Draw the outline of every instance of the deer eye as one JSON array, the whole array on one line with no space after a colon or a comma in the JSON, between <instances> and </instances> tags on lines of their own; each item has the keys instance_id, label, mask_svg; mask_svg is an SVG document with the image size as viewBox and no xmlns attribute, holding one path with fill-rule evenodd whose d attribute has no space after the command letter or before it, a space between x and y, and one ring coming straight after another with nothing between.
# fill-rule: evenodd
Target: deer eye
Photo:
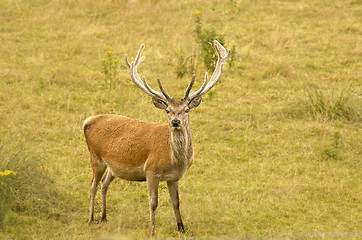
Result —
<instances>
[{"instance_id":1,"label":"deer eye","mask_svg":"<svg viewBox=\"0 0 362 240\"><path fill-rule=\"evenodd\" d=\"M166 109L167 110L165 110L167 114L170 112L170 111Z\"/></svg>"},{"instance_id":2,"label":"deer eye","mask_svg":"<svg viewBox=\"0 0 362 240\"><path fill-rule=\"evenodd\" d=\"M185 111L186 113L190 112L190 109L186 109Z\"/></svg>"}]
</instances>

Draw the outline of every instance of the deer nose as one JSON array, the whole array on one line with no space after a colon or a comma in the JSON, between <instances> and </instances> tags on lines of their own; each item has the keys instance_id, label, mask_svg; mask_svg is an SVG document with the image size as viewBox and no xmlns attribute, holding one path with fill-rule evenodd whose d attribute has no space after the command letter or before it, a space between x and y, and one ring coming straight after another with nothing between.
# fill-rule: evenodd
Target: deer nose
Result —
<instances>
[{"instance_id":1,"label":"deer nose","mask_svg":"<svg viewBox=\"0 0 362 240\"><path fill-rule=\"evenodd\" d=\"M179 127L180 125L180 120L176 119L174 119L170 122L172 123L172 127Z\"/></svg>"}]
</instances>

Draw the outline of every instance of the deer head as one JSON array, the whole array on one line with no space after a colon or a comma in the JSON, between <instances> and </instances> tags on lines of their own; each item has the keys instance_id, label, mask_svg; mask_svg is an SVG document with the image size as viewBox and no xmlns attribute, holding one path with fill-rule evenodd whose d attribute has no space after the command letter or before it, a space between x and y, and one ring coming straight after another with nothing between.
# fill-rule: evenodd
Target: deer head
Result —
<instances>
[{"instance_id":1,"label":"deer head","mask_svg":"<svg viewBox=\"0 0 362 240\"><path fill-rule=\"evenodd\" d=\"M218 55L218 60L214 71L209 81L208 78L208 72L205 73L205 79L201 87L197 91L190 93L195 81L195 75L193 75L191 80L182 99L176 100L168 95L168 94L164 89L159 79L157 80L161 93L151 88L147 83L144 76L141 80L136 69L145 58L144 56L141 57L142 52L145 46L146 45L142 44L134 61L129 64L127 53L125 56L126 65L130 71L132 81L144 92L151 97L156 108L165 110L168 118L170 129L173 131L177 131L185 129L189 123L189 118L188 114L190 110L196 107L201 103L202 95L206 94L219 80L223 72L223 66L230 56L231 52L230 50L227 51L216 39L214 42L214 46Z\"/></svg>"}]
</instances>

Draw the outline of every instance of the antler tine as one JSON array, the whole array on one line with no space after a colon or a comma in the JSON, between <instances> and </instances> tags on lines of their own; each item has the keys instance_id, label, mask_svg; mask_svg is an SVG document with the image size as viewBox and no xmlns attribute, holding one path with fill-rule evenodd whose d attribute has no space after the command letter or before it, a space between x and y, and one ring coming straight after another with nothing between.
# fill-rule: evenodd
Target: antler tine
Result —
<instances>
[{"instance_id":1,"label":"antler tine","mask_svg":"<svg viewBox=\"0 0 362 240\"><path fill-rule=\"evenodd\" d=\"M195 80L195 74L193 74L192 78L186 90L185 94L183 98L184 99L186 100L187 99L192 88L194 84Z\"/></svg>"},{"instance_id":2,"label":"antler tine","mask_svg":"<svg viewBox=\"0 0 362 240\"><path fill-rule=\"evenodd\" d=\"M135 62L137 66L143 61L145 57L143 56L140 58L141 55L144 48L145 48L145 44L143 42L142 44L135 59Z\"/></svg>"},{"instance_id":3,"label":"antler tine","mask_svg":"<svg viewBox=\"0 0 362 240\"><path fill-rule=\"evenodd\" d=\"M194 97L198 95L200 95L200 96L205 94L217 83L221 76L223 72L223 68L224 64L228 59L231 55L231 51L229 48L228 52L217 40L214 40L214 46L216 51L218 55L218 58L215 69L212 75L208 84L200 91L199 89L197 92L190 94Z\"/></svg>"},{"instance_id":4,"label":"antler tine","mask_svg":"<svg viewBox=\"0 0 362 240\"><path fill-rule=\"evenodd\" d=\"M125 58L125 62L127 67L130 71L131 79L136 86L137 86L144 92L148 95L153 98L155 97L163 100L167 100L167 98L160 93L152 89L147 83L145 79L145 77L144 76L142 81L141 79L137 72L137 68L140 64L145 58L144 56L141 57L142 52L145 47L145 44L143 43L140 48L138 52L134 61L130 64L128 60L128 56L126 53Z\"/></svg>"},{"instance_id":5,"label":"antler tine","mask_svg":"<svg viewBox=\"0 0 362 240\"><path fill-rule=\"evenodd\" d=\"M214 40L214 46L220 58L224 60L224 63L230 56L231 51L229 48L228 52L217 40ZM221 50L224 53L222 54L221 55ZM227 55L228 56L223 56L223 55Z\"/></svg>"},{"instance_id":6,"label":"antler tine","mask_svg":"<svg viewBox=\"0 0 362 240\"><path fill-rule=\"evenodd\" d=\"M129 55L125 54L125 62L128 69L130 70L131 66L128 60L128 56Z\"/></svg>"},{"instance_id":7,"label":"antler tine","mask_svg":"<svg viewBox=\"0 0 362 240\"><path fill-rule=\"evenodd\" d=\"M164 89L162 85L160 80L158 79L157 78L158 85L162 93L166 98L169 102L171 99L171 98Z\"/></svg>"},{"instance_id":8,"label":"antler tine","mask_svg":"<svg viewBox=\"0 0 362 240\"><path fill-rule=\"evenodd\" d=\"M208 84L208 74L206 71L205 75L205 79L202 85L198 90L194 92L189 95L189 99L192 99L197 96L200 95L200 94L205 88Z\"/></svg>"},{"instance_id":9,"label":"antler tine","mask_svg":"<svg viewBox=\"0 0 362 240\"><path fill-rule=\"evenodd\" d=\"M126 65L130 70L131 76L132 81L139 87L144 91L147 90L143 87L142 86L142 81L139 76L137 72L137 68L140 63L144 60L144 56L140 58L142 52L145 47L145 44L143 43L140 48L134 61L130 64L128 60L128 56L126 53L125 57ZM147 93L148 95L150 94L148 93Z\"/></svg>"},{"instance_id":10,"label":"antler tine","mask_svg":"<svg viewBox=\"0 0 362 240\"><path fill-rule=\"evenodd\" d=\"M145 58L144 56L140 58L140 56L142 52L145 47L145 44L143 43L140 48L135 59L135 65L138 66ZM125 54L125 62L128 69L130 69L131 65L128 60L128 56L129 55Z\"/></svg>"},{"instance_id":11,"label":"antler tine","mask_svg":"<svg viewBox=\"0 0 362 240\"><path fill-rule=\"evenodd\" d=\"M138 81L139 77L135 68L135 64L133 61L130 66L131 78L131 79L136 86L137 86L144 92L151 97L155 97L154 96L144 85L139 79Z\"/></svg>"},{"instance_id":12,"label":"antler tine","mask_svg":"<svg viewBox=\"0 0 362 240\"><path fill-rule=\"evenodd\" d=\"M151 97L156 97L160 99L167 100L169 99L165 96L164 96L160 93L154 90L147 84L146 79L143 75L143 83L145 87L150 93L154 95L154 96Z\"/></svg>"},{"instance_id":13,"label":"antler tine","mask_svg":"<svg viewBox=\"0 0 362 240\"><path fill-rule=\"evenodd\" d=\"M223 68L224 64L222 64L224 63L220 64L220 66L218 70L217 75L215 75L213 74L208 84L205 88L200 94L200 95L204 95L205 94L217 83L221 76L223 72Z\"/></svg>"}]
</instances>

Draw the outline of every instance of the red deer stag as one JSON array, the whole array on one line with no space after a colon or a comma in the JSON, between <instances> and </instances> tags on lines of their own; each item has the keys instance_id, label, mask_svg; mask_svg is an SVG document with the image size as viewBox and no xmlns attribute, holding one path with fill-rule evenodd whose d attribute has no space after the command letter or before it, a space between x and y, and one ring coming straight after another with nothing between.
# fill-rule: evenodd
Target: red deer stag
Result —
<instances>
[{"instance_id":1,"label":"red deer stag","mask_svg":"<svg viewBox=\"0 0 362 240\"><path fill-rule=\"evenodd\" d=\"M219 80L223 72L223 65L230 56L230 50L226 51L222 45L215 40L214 46L218 55L218 59L215 70L209 82L207 72L205 75L205 79L201 87L197 91L190 93L195 80L194 74L182 99L176 100L168 95L158 79L158 85L161 92L156 91L147 84L145 77L141 79L137 72L137 68L144 59L140 54L146 45L142 45L134 61L130 65L126 54L126 64L129 70L132 81L144 92L151 97L156 108L165 110L168 118L168 124L159 124L144 122L117 115L103 115L91 116L84 121L84 133L89 152L93 174L90 190L90 207L89 224L94 221L94 203L98 185L103 175L101 187L102 199L102 213L101 222L106 221L106 196L109 185L115 177L131 181L147 181L150 210L150 232L153 236L155 232L155 213L158 203L158 187L160 181L166 181L173 206L179 232L185 232L179 209L178 183L193 162L193 145L190 128L189 111L199 105L203 95L207 93Z\"/></svg>"}]
</instances>

